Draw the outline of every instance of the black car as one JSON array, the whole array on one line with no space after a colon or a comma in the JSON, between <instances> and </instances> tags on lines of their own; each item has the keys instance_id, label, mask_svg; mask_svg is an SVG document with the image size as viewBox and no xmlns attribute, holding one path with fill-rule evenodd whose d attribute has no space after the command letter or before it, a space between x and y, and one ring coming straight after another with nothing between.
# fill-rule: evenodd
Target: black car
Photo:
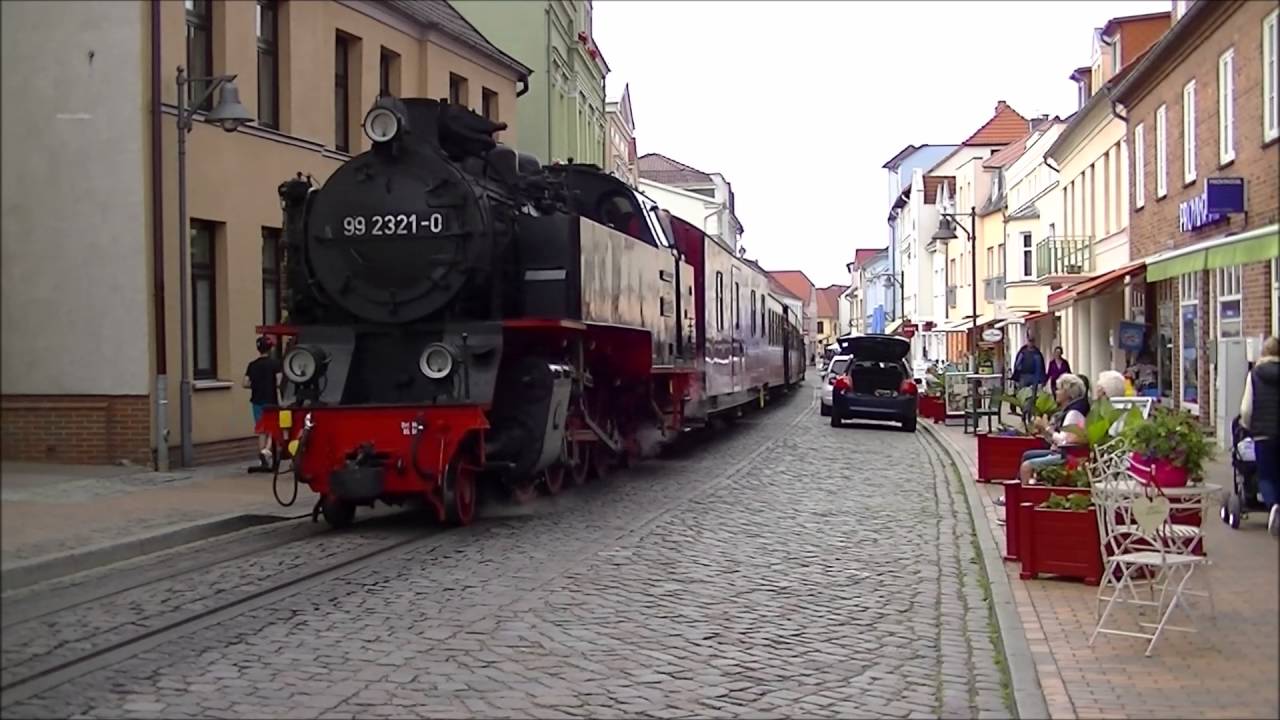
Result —
<instances>
[{"instance_id":1,"label":"black car","mask_svg":"<svg viewBox=\"0 0 1280 720\"><path fill-rule=\"evenodd\" d=\"M906 360L910 352L910 342L903 337L879 334L869 334L840 340L842 355L851 355L850 360L843 374L836 378L832 386L831 425L838 428L845 420L876 420L900 422L904 430L912 432L916 430L917 406L917 388Z\"/></svg>"}]
</instances>

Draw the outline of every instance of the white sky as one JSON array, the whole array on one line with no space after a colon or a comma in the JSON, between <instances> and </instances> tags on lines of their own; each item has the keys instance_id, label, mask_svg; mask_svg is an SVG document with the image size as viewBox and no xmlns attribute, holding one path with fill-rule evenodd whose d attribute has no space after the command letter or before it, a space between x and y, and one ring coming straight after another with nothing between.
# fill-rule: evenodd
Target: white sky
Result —
<instances>
[{"instance_id":1,"label":"white sky","mask_svg":"<svg viewBox=\"0 0 1280 720\"><path fill-rule=\"evenodd\" d=\"M1076 110L1076 86L1067 78L1073 69L1091 63L1092 31L1113 17L1170 10L1169 0L997 2L694 2L597 0L594 4L594 35L612 70L607 80L610 97L620 96L624 82L630 84L639 153L658 152L707 172L721 172L733 185L747 253L769 270L803 269L818 286L849 281L845 266L856 248L887 246L887 178L881 166L907 144L958 144L989 118L1000 99L1027 117L1043 113L1065 116Z\"/></svg>"}]
</instances>

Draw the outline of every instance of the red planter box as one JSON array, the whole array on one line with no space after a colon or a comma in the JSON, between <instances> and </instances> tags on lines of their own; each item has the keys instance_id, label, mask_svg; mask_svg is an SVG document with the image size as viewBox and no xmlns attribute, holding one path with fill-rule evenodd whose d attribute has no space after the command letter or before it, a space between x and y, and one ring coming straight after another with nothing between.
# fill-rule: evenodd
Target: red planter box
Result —
<instances>
[{"instance_id":1,"label":"red planter box","mask_svg":"<svg viewBox=\"0 0 1280 720\"><path fill-rule=\"evenodd\" d=\"M1087 585L1099 585L1103 569L1095 510L1081 511L1040 509L1028 501L1019 505L1022 560L1021 580L1036 579L1040 573L1082 579Z\"/></svg>"},{"instance_id":2,"label":"red planter box","mask_svg":"<svg viewBox=\"0 0 1280 720\"><path fill-rule=\"evenodd\" d=\"M1053 495L1069 495L1075 493L1089 494L1089 488L1053 487L1042 485L1022 485L1018 480L1004 482L1006 548L1004 560L1021 560L1021 539L1020 532L1022 521L1021 513L1015 510L1027 502L1038 505Z\"/></svg>"},{"instance_id":3,"label":"red planter box","mask_svg":"<svg viewBox=\"0 0 1280 720\"><path fill-rule=\"evenodd\" d=\"M978 433L977 438L978 449L977 456L977 478L980 482L1003 481L1017 478L1023 453L1029 450L1048 449L1047 443L1039 437L1021 436L1004 436L985 433Z\"/></svg>"},{"instance_id":4,"label":"red planter box","mask_svg":"<svg viewBox=\"0 0 1280 720\"><path fill-rule=\"evenodd\" d=\"M932 420L936 423L942 421L945 417L945 408L942 397L923 395L918 398L918 413L920 417Z\"/></svg>"}]
</instances>

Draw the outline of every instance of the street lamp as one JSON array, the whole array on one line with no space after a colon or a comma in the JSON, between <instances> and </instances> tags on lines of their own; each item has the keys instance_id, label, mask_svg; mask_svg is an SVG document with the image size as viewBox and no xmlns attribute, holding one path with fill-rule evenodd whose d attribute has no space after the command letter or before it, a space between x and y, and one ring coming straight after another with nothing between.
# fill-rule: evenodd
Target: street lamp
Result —
<instances>
[{"instance_id":1,"label":"street lamp","mask_svg":"<svg viewBox=\"0 0 1280 720\"><path fill-rule=\"evenodd\" d=\"M187 300L190 269L190 244L186 184L186 134L191 131L196 111L221 87L217 105L205 115L204 121L218 126L227 132L234 132L242 125L256 118L241 104L234 74L208 77L188 77L184 68L179 65L176 78L177 91L178 220L180 272L179 295L181 376L180 389L180 415L181 455L183 466L190 467L193 463L192 418L192 387L190 357L190 332ZM208 82L208 88L189 110L186 105L186 86L194 82ZM167 440L163 440L158 447L166 465L168 461ZM165 438L167 434L162 427L160 437ZM160 422L164 423L164 414L160 413Z\"/></svg>"},{"instance_id":2,"label":"street lamp","mask_svg":"<svg viewBox=\"0 0 1280 720\"><path fill-rule=\"evenodd\" d=\"M972 207L967 214L969 221L969 227L958 224L958 218L966 216L951 212L940 212L940 221L937 231L932 235L933 240L950 241L958 238L955 232L957 228L965 232L970 243L971 255L970 261L971 275L971 311L972 331L969 339L970 359L970 368L973 373L977 373L977 337L976 330L978 317L976 299L976 208ZM977 411L978 391L977 382L971 384L971 401L975 412ZM975 433L977 420L975 415Z\"/></svg>"}]
</instances>

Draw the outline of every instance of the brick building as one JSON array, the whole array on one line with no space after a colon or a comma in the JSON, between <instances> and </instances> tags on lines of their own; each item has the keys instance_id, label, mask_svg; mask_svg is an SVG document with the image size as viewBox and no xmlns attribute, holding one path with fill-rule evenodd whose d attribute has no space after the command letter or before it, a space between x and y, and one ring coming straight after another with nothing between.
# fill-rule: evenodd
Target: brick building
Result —
<instances>
[{"instance_id":1,"label":"brick building","mask_svg":"<svg viewBox=\"0 0 1280 720\"><path fill-rule=\"evenodd\" d=\"M1263 337L1277 332L1277 218L1280 205L1280 108L1277 101L1277 11L1275 2L1174 2L1175 23L1166 35L1110 94L1118 112L1126 116L1130 155L1130 257L1145 262L1145 273L1132 278L1127 306L1130 318L1147 324L1146 345L1159 369L1160 392L1174 404L1195 414L1223 437L1237 411L1247 369ZM1243 180L1243 201L1223 203L1218 188L1238 187ZM1210 214L1209 207L1235 210Z\"/></svg>"}]
</instances>

